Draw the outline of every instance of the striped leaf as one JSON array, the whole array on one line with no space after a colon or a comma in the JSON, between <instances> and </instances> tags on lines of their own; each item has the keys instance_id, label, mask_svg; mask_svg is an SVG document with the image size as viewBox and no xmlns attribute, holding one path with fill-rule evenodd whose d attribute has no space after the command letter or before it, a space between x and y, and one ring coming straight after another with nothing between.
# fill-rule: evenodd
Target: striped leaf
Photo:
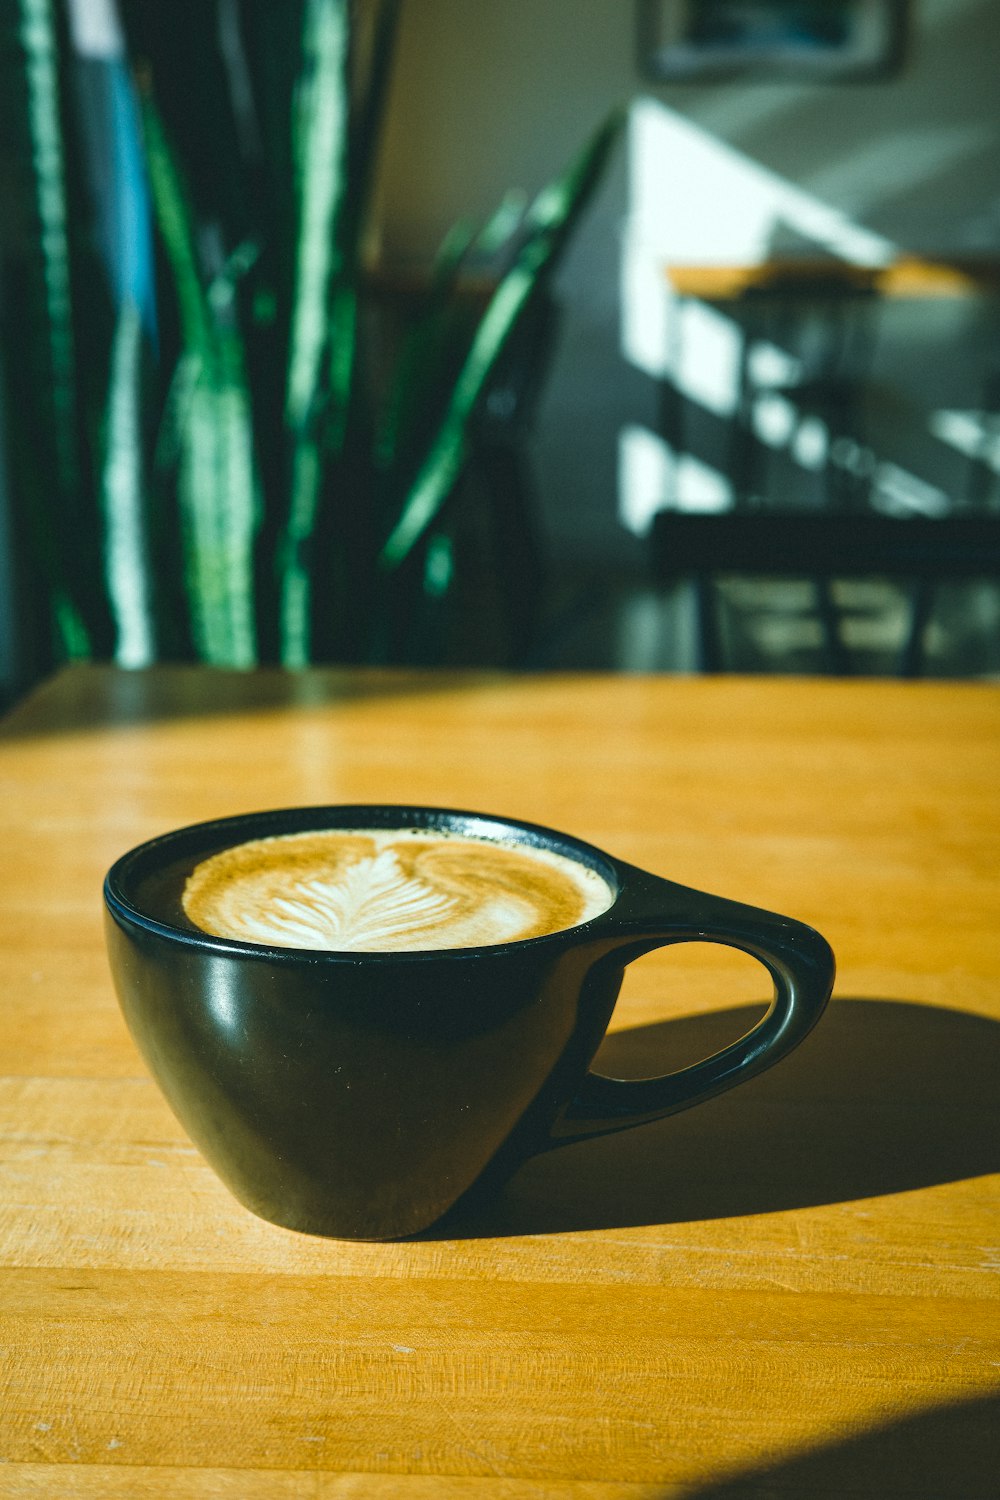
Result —
<instances>
[{"instance_id":1,"label":"striped leaf","mask_svg":"<svg viewBox=\"0 0 1000 1500\"><path fill-rule=\"evenodd\" d=\"M76 570L72 547L63 545L72 534L82 484L77 444L78 423L77 370L73 316L65 154L61 114L58 37L52 0L17 0L17 37L22 61L35 216L38 224L37 247L42 286L41 333L45 353L38 405L45 409L44 463L53 465L48 481L53 491L42 499L49 512L47 525L34 515L32 525L46 569L59 651L70 658L90 655L93 642L73 580Z\"/></svg>"},{"instance_id":2,"label":"striped leaf","mask_svg":"<svg viewBox=\"0 0 1000 1500\"><path fill-rule=\"evenodd\" d=\"M236 316L236 281L252 260L252 252L238 251L208 289L203 284L197 260L195 221L181 173L165 137L157 108L146 90L141 99L153 207L173 275L184 346L175 383L176 398L166 409L177 428L160 442L174 445L178 454L178 489L185 557L185 574L194 643L200 659L212 664L247 668L257 661L253 549L261 511L244 353Z\"/></svg>"},{"instance_id":3,"label":"striped leaf","mask_svg":"<svg viewBox=\"0 0 1000 1500\"><path fill-rule=\"evenodd\" d=\"M127 302L120 309L113 343L101 482L104 519L105 567L108 595L116 629L115 660L123 667L136 668L150 665L156 659L157 645L153 599L153 569L145 516L145 482L141 404L142 315L135 303Z\"/></svg>"},{"instance_id":4,"label":"striped leaf","mask_svg":"<svg viewBox=\"0 0 1000 1500\"><path fill-rule=\"evenodd\" d=\"M311 579L305 550L315 527L322 474L316 430L326 349L336 347L343 362L348 359L338 334L353 340L354 312L338 299L342 327L329 326L333 281L343 270L340 246L340 224L347 200L351 60L350 0L307 0L304 17L303 66L297 93L293 143L298 221L294 291L285 406L286 425L292 438L290 497L286 530L282 548L281 655L286 666L306 665L311 653L309 622Z\"/></svg>"}]
</instances>

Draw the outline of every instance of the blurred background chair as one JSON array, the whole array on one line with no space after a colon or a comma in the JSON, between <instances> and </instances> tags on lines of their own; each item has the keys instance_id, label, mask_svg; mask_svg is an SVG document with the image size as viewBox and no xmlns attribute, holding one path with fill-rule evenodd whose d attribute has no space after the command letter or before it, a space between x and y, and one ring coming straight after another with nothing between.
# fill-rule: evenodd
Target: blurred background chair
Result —
<instances>
[{"instance_id":1,"label":"blurred background chair","mask_svg":"<svg viewBox=\"0 0 1000 1500\"><path fill-rule=\"evenodd\" d=\"M866 391L871 382L879 315L876 271L828 259L812 262L769 263L752 276L729 308L741 336L736 409L731 426L727 466L737 509L753 509L770 490L766 460L770 450L764 437L769 417L793 425L788 442L811 443L824 449L828 460L815 465L815 484L803 493L802 503L840 510L863 509L867 499L863 477L838 458L866 444Z\"/></svg>"},{"instance_id":2,"label":"blurred background chair","mask_svg":"<svg viewBox=\"0 0 1000 1500\"><path fill-rule=\"evenodd\" d=\"M891 580L895 586L896 646L889 669L905 677L926 671L928 628L942 583L1000 578L1000 516L994 510L988 463L972 461L967 492L937 498L941 512L933 516L887 504L875 480L879 469L869 412L877 393L875 358L881 318L889 303L880 290L896 274L829 260L773 262L747 271L742 284L719 301L739 340L734 408L714 454L705 456L724 474L730 501L721 513L690 510L680 501L655 515L650 541L653 577L662 584L691 579L696 605L696 666L718 672L732 665L727 647L725 592L738 580L754 580L780 598L781 581L797 579L819 638L821 669L841 676L859 670L857 655L851 648L851 611L844 601L844 580Z\"/></svg>"},{"instance_id":3,"label":"blurred background chair","mask_svg":"<svg viewBox=\"0 0 1000 1500\"><path fill-rule=\"evenodd\" d=\"M983 578L1000 579L1000 514L960 514L938 519L919 517L899 519L873 513L761 511L755 513L693 514L663 510L654 520L651 537L652 570L661 583L691 577L697 589L700 669L710 672L723 671L726 662L719 616L718 580L723 576L822 579L816 595L816 613L821 624L827 671L842 673L851 669L831 580L880 576L905 581L909 606L895 669L900 676L916 677L924 671L926 634L937 587L945 581Z\"/></svg>"}]
</instances>

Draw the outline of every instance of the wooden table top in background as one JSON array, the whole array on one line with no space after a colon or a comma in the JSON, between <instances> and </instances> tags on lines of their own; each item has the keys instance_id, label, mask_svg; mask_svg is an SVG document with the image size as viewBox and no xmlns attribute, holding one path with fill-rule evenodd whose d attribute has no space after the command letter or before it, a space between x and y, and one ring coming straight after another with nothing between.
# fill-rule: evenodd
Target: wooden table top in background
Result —
<instances>
[{"instance_id":1,"label":"wooden table top in background","mask_svg":"<svg viewBox=\"0 0 1000 1500\"><path fill-rule=\"evenodd\" d=\"M829 257L818 258L783 256L749 265L727 264L671 264L666 267L666 278L676 293L709 301L738 299L753 290L773 290L779 294L793 286L801 297L812 283L818 291L834 282L845 288L854 286L858 292L877 291L881 296L894 299L968 298L995 295L1000 286L1000 262L994 257L958 257L938 258L901 255L883 265L865 265Z\"/></svg>"},{"instance_id":2,"label":"wooden table top in background","mask_svg":"<svg viewBox=\"0 0 1000 1500\"><path fill-rule=\"evenodd\" d=\"M1000 941L998 937L1000 689L973 684L337 672L238 675L174 668L141 675L81 666L58 676L12 714L0 738L0 990L0 1496L172 1497L459 1497L597 1500L755 1496L995 1497L1000 1489ZM545 822L678 880L786 912L819 926L839 954L839 979L830 1012L800 1050L770 1073L680 1117L532 1161L480 1216L408 1243L351 1244L296 1235L260 1222L235 1203L189 1143L148 1077L119 1016L103 954L100 889L105 868L130 845L176 825L267 805L377 800L462 805ZM768 988L763 971L742 956L699 946L646 957L631 969L601 1064L622 1074L665 1071L745 1029Z\"/></svg>"}]
</instances>

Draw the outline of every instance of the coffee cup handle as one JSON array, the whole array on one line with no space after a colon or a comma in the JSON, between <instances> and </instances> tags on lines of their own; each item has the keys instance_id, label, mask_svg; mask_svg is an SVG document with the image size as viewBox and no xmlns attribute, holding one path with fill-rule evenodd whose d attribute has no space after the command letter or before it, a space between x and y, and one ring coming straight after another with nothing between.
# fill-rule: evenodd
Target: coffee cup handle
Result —
<instances>
[{"instance_id":1,"label":"coffee cup handle","mask_svg":"<svg viewBox=\"0 0 1000 1500\"><path fill-rule=\"evenodd\" d=\"M595 971L607 962L619 967L657 948L687 942L717 943L737 949L757 959L771 974L775 990L769 1010L746 1035L707 1058L664 1076L624 1081L588 1071L575 1096L550 1130L552 1146L631 1128L682 1111L766 1070L800 1044L821 1016L832 991L836 963L829 944L817 931L794 919L686 888L634 869L626 882L624 895L608 915L609 939L595 962Z\"/></svg>"}]
</instances>

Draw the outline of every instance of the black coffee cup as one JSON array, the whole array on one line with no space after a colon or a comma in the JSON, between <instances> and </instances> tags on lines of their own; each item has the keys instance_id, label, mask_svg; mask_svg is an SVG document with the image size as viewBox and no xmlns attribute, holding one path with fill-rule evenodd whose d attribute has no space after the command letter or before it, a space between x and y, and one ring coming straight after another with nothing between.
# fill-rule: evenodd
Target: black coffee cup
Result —
<instances>
[{"instance_id":1,"label":"black coffee cup","mask_svg":"<svg viewBox=\"0 0 1000 1500\"><path fill-rule=\"evenodd\" d=\"M288 1228L344 1238L387 1239L408 1236L433 1224L473 1188L499 1182L530 1154L662 1118L714 1095L778 1062L810 1031L828 1002L834 975L833 953L819 933L797 921L678 885L614 858L568 835L517 820L445 809L378 805L303 808L247 814L180 829L137 847L114 864L105 881L109 961L127 1024L179 1121L235 1197L259 1216ZM607 910L581 925L525 940L432 951L322 952L219 938L193 927L181 906L182 887L193 866L227 847L277 835L336 829L420 829L550 851L577 861L604 878L613 898ZM706 1060L659 1078L624 1082L588 1072L618 997L625 964L656 947L702 940L732 946L760 960L775 981L773 1005L750 1033Z\"/></svg>"}]
</instances>

